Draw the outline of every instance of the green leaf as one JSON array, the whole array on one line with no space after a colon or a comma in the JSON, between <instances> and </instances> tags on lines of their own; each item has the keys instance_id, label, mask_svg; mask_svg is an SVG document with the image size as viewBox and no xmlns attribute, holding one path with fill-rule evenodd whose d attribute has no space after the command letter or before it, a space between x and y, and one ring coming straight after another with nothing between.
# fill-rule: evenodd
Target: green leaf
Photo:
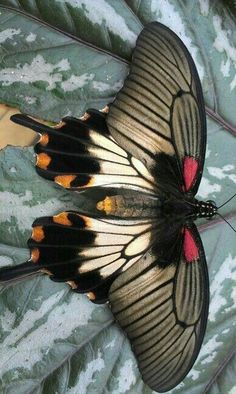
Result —
<instances>
[{"instance_id":1,"label":"green leaf","mask_svg":"<svg viewBox=\"0 0 236 394\"><path fill-rule=\"evenodd\" d=\"M137 36L142 28L142 24L129 8L123 1L105 0L99 0L98 6L94 7L94 2L90 0L79 1L75 0L53 0L48 1L24 0L20 1L14 0L2 0L1 4L31 15L44 22L86 42L109 51L126 59L130 60L131 54L131 49L134 47ZM34 35L34 31L28 39L33 39Z\"/></svg>"},{"instance_id":2,"label":"green leaf","mask_svg":"<svg viewBox=\"0 0 236 394\"><path fill-rule=\"evenodd\" d=\"M120 88L128 70L126 63L118 58L114 58L112 55L43 25L37 21L16 12L11 12L0 7L0 21L2 31L0 37L1 44L0 53L0 81L1 85L0 96L1 102L18 107L23 111L28 112L36 116L51 120L59 120L66 115L81 116L89 106L101 109L114 99L114 95Z\"/></svg>"},{"instance_id":3,"label":"green leaf","mask_svg":"<svg viewBox=\"0 0 236 394\"><path fill-rule=\"evenodd\" d=\"M235 114L236 91L235 81L236 53L235 19L229 11L223 7L221 2L167 0L163 2L157 1L99 1L100 7L95 9L92 1L29 1L2 0L0 7L1 30L0 35L0 98L5 103L17 105L25 112L51 120L59 120L65 113L79 116L89 107L101 108L113 99L129 70L126 59L130 58L135 39L141 28L141 23L157 20L175 30L188 47L194 58L202 80L206 103L209 108L207 157L203 177L198 195L204 199L214 199L219 206L235 192ZM107 306L94 306L86 297L71 293L66 285L52 282L43 276L2 287L0 299L1 308L0 321L0 391L8 394L45 393L130 393L151 393L150 389L142 382L129 343L115 323ZM211 300L208 326L203 346L195 365L186 378L172 393L190 394L215 393L233 393L235 382L235 312L236 252L235 233L220 217L208 222L202 220L199 225L208 263L211 288ZM32 149L8 148L0 152L0 244L1 266L20 263L28 258L26 243L29 236L31 224L36 217L53 214L64 209L89 210L88 194L74 195L38 177L34 169L34 159ZM236 228L235 199L219 211ZM21 9L21 13L4 8L4 5Z\"/></svg>"}]
</instances>

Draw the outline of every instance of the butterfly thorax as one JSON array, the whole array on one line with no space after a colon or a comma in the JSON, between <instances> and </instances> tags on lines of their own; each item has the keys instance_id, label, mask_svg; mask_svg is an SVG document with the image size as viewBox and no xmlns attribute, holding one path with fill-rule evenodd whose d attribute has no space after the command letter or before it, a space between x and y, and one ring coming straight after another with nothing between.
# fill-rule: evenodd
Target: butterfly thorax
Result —
<instances>
[{"instance_id":1,"label":"butterfly thorax","mask_svg":"<svg viewBox=\"0 0 236 394\"><path fill-rule=\"evenodd\" d=\"M195 210L196 218L205 218L203 217L209 218L213 217L217 212L217 208L214 202L213 201L209 201L203 202L205 201L194 200L194 206Z\"/></svg>"},{"instance_id":2,"label":"butterfly thorax","mask_svg":"<svg viewBox=\"0 0 236 394\"><path fill-rule=\"evenodd\" d=\"M162 209L162 213L166 216L170 216L174 215L180 217L190 218L194 220L198 218L210 218L214 216L217 212L217 208L214 202L210 201L203 202L196 199L178 199L170 198L163 201Z\"/></svg>"}]
</instances>

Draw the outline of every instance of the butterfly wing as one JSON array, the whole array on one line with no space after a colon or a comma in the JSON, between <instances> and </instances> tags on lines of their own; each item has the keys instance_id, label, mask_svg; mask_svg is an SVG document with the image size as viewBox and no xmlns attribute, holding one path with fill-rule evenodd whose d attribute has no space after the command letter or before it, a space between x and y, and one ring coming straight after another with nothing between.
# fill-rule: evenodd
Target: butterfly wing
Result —
<instances>
[{"instance_id":1,"label":"butterfly wing","mask_svg":"<svg viewBox=\"0 0 236 394\"><path fill-rule=\"evenodd\" d=\"M168 191L175 195L186 191L192 195L196 194L200 181L204 163L206 139L206 125L204 104L200 81L193 61L188 51L182 42L171 30L159 23L154 22L147 25L138 37L129 74L115 100L110 107L108 115L95 110L88 111L82 119L66 118L54 129L43 125L23 115L14 115L11 120L32 128L41 134L41 138L35 149L37 156L36 169L40 175L57 183L66 188L79 189L94 186L124 185L129 188L155 189L156 194Z\"/></svg>"},{"instance_id":2,"label":"butterfly wing","mask_svg":"<svg viewBox=\"0 0 236 394\"><path fill-rule=\"evenodd\" d=\"M132 189L142 189L143 192L150 192L153 188L153 184L154 180L141 161L133 157L123 148L119 146L109 133L105 120L106 114L96 110L88 110L83 118L79 119L68 117L64 118L56 127L50 127L22 114L13 115L11 119L15 122L30 128L34 130L40 134L39 142L35 145L36 161L36 169L39 175L47 179L55 182L65 188L77 191L88 188L104 186L109 187L124 187Z\"/></svg>"},{"instance_id":3,"label":"butterfly wing","mask_svg":"<svg viewBox=\"0 0 236 394\"><path fill-rule=\"evenodd\" d=\"M48 274L52 280L57 281L68 282L75 291L82 293L89 293L91 299L98 303L107 301L107 294L110 286L115 277L137 261L149 248L153 238L153 219L143 218L126 219L125 221L113 219L97 219L81 215L77 212L69 211L50 217L43 217L35 220L31 237L27 243L31 253L29 261L15 267L2 269L0 273L0 281L6 281L30 274L35 271Z\"/></svg>"},{"instance_id":4,"label":"butterfly wing","mask_svg":"<svg viewBox=\"0 0 236 394\"><path fill-rule=\"evenodd\" d=\"M196 68L190 54L182 42L171 30L159 23L154 22L149 24L144 28L139 36L134 50L130 72L122 88L111 105L107 120L108 127L112 136L121 146L125 146L129 152L144 163L154 178L158 186L176 193L176 190L188 192L194 195L197 191L200 181L205 157L206 129L205 110L201 86Z\"/></svg>"},{"instance_id":5,"label":"butterfly wing","mask_svg":"<svg viewBox=\"0 0 236 394\"><path fill-rule=\"evenodd\" d=\"M204 335L208 316L209 290L207 267L204 252L199 234L194 224L182 228L182 232L169 236L168 243L164 237L165 251L160 257L160 244L149 252L133 266L119 276L112 284L109 293L109 298L112 311L116 319L130 340L133 351L136 356L143 379L151 388L159 392L164 392L171 389L181 382L191 368L199 352Z\"/></svg>"}]
</instances>

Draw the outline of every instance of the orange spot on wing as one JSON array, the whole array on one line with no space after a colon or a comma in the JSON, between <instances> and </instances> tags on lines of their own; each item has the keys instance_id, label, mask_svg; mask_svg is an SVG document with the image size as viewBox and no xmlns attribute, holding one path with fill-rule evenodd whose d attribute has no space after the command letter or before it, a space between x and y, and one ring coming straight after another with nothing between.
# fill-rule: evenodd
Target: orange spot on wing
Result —
<instances>
[{"instance_id":1,"label":"orange spot on wing","mask_svg":"<svg viewBox=\"0 0 236 394\"><path fill-rule=\"evenodd\" d=\"M61 213L57 215L53 216L53 222L59 224L67 226L71 226L73 224L68 218L68 213L64 212Z\"/></svg>"},{"instance_id":2,"label":"orange spot on wing","mask_svg":"<svg viewBox=\"0 0 236 394\"><path fill-rule=\"evenodd\" d=\"M51 161L51 157L47 154L45 153L41 153L37 155L37 157L36 166L37 166L42 169L45 169L46 170Z\"/></svg>"},{"instance_id":3,"label":"orange spot on wing","mask_svg":"<svg viewBox=\"0 0 236 394\"><path fill-rule=\"evenodd\" d=\"M48 134L45 133L41 135L39 142L42 146L46 146L47 145L49 141L49 137Z\"/></svg>"},{"instance_id":4,"label":"orange spot on wing","mask_svg":"<svg viewBox=\"0 0 236 394\"><path fill-rule=\"evenodd\" d=\"M45 236L44 231L42 226L35 226L34 228L33 226L31 238L35 241L37 242L41 242L44 238Z\"/></svg>"},{"instance_id":5,"label":"orange spot on wing","mask_svg":"<svg viewBox=\"0 0 236 394\"><path fill-rule=\"evenodd\" d=\"M31 250L31 260L33 263L37 263L39 259L40 255L39 249L37 248L35 248Z\"/></svg>"},{"instance_id":6,"label":"orange spot on wing","mask_svg":"<svg viewBox=\"0 0 236 394\"><path fill-rule=\"evenodd\" d=\"M71 182L77 177L74 175L60 175L55 177L54 181L65 188L70 188Z\"/></svg>"}]
</instances>

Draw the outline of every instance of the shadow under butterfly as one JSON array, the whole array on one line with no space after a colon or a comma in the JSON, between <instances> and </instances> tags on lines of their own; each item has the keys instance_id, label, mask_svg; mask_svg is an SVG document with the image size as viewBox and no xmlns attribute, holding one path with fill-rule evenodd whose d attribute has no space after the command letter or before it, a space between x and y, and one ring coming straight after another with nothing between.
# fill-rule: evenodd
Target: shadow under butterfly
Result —
<instances>
[{"instance_id":1,"label":"shadow under butterfly","mask_svg":"<svg viewBox=\"0 0 236 394\"><path fill-rule=\"evenodd\" d=\"M187 49L181 41L171 30L159 23L154 22L147 25L138 37L129 74L122 88L107 111L88 110L81 119L67 117L54 128L39 123L25 115L14 115L11 120L39 132L40 138L34 149L37 155L36 169L39 175L75 192L89 188L102 187L104 198L94 200L94 214L89 217L74 211L63 212L51 217L43 217L35 220L31 237L28 242L31 253L30 260L15 267L1 269L0 281L8 281L37 272L48 273L53 281L66 281L74 291L87 294L94 303L103 303L108 301L116 320L128 336L143 379L152 389L161 392L168 391L181 382L191 368L200 350L207 323L209 299L209 287L207 267L204 251L194 220L201 217L212 217L218 212L214 203L198 201L195 197L201 178L204 164L206 140L206 121L202 91L195 65Z\"/></svg>"}]
</instances>

